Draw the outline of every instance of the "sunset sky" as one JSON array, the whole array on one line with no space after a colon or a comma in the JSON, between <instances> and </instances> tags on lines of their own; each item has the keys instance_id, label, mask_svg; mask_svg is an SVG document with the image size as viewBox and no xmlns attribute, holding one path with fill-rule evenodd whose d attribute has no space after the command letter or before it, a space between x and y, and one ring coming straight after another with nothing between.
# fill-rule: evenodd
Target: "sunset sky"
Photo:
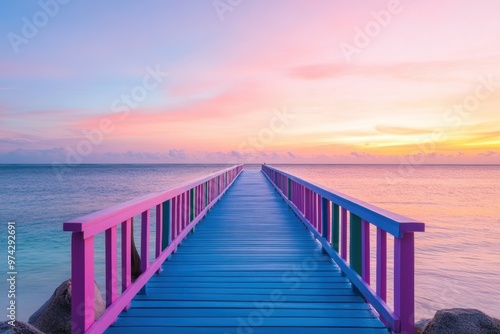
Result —
<instances>
[{"instance_id":1,"label":"sunset sky","mask_svg":"<svg viewBox=\"0 0 500 334\"><path fill-rule=\"evenodd\" d=\"M117 1L41 0L37 1L1 1L0 11L0 163L212 163L405 163L500 163L500 13L498 0L385 1L373 0L197 0Z\"/></svg>"}]
</instances>

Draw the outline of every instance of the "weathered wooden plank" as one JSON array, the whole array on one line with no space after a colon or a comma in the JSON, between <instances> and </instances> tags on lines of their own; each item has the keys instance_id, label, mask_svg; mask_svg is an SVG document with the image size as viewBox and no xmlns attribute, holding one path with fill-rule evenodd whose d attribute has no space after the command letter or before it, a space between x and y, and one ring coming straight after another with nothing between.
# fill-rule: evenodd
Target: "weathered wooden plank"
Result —
<instances>
[{"instance_id":1,"label":"weathered wooden plank","mask_svg":"<svg viewBox=\"0 0 500 334\"><path fill-rule=\"evenodd\" d=\"M186 300L209 301L267 301L274 297L270 294L241 294L237 295L227 294L206 294L192 293L176 294L155 292L154 294L142 295L137 295L134 299L139 301L148 300ZM350 294L346 295L328 296L324 295L320 296L298 295L284 295L277 291L278 298L291 302L302 302L306 303L311 302L325 302L360 303L364 303L364 299L357 295Z\"/></svg>"},{"instance_id":2,"label":"weathered wooden plank","mask_svg":"<svg viewBox=\"0 0 500 334\"><path fill-rule=\"evenodd\" d=\"M253 301L246 301L242 302L232 301L145 301L135 300L131 303L133 308L149 308L147 309L158 308L164 309L173 308L177 309L180 308L238 308L256 308L260 305ZM365 303L337 303L333 302L319 303L310 303L288 302L274 303L274 309L327 309L342 310L340 309L349 310L363 310L370 309L369 305Z\"/></svg>"},{"instance_id":3,"label":"weathered wooden plank","mask_svg":"<svg viewBox=\"0 0 500 334\"><path fill-rule=\"evenodd\" d=\"M209 317L246 317L253 312L255 312L255 307L253 308L174 308L166 310L162 308L157 308L153 309L147 308L134 308L122 314L122 317ZM271 309L266 313L273 317L297 317L320 318L328 317L335 318L369 318L373 317L373 312L369 309L353 309L349 310L341 309Z\"/></svg>"},{"instance_id":4,"label":"weathered wooden plank","mask_svg":"<svg viewBox=\"0 0 500 334\"><path fill-rule=\"evenodd\" d=\"M168 333L185 334L231 334L250 333L250 329L252 334L274 334L278 333L297 334L311 334L311 328L307 327L260 327L254 326L244 327L246 323L243 323L242 327L191 327L186 326L180 327L168 327ZM107 333L127 334L148 333L166 333L166 327L154 326L147 326L147 333L141 324L140 326L118 327L112 327ZM389 332L384 328L342 328L336 332L338 333L347 334L386 334ZM316 327L314 330L314 334L330 334L335 333L335 330L330 327ZM246 328L247 332L243 332Z\"/></svg>"},{"instance_id":5,"label":"weathered wooden plank","mask_svg":"<svg viewBox=\"0 0 500 334\"><path fill-rule=\"evenodd\" d=\"M317 327L360 328L384 328L381 322L377 319L373 317L367 318L340 318L328 317L318 318L296 317L268 317L262 316L259 322L261 326L278 327L308 327L313 329ZM192 317L188 318L184 317L152 317L148 318L136 317L121 317L116 324L117 327L125 326L162 326L166 327L177 326L207 327L218 326L237 327L242 324L237 317Z\"/></svg>"}]
</instances>

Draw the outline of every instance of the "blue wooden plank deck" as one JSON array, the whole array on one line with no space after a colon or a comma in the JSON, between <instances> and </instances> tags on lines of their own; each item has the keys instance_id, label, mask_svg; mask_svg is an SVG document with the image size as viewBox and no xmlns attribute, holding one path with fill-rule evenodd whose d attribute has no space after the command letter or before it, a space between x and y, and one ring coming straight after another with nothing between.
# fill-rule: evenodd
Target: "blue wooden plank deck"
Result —
<instances>
[{"instance_id":1,"label":"blue wooden plank deck","mask_svg":"<svg viewBox=\"0 0 500 334\"><path fill-rule=\"evenodd\" d=\"M294 333L389 333L384 326L360 296L353 292L350 282L342 276L338 267L322 252L319 244L282 200L262 173L257 171L244 171L227 193L190 235L163 266L163 271L148 282L146 295L136 295L129 310L122 312L116 323L105 332L110 334L145 333L193 334L202 333L241 334Z\"/></svg>"}]
</instances>

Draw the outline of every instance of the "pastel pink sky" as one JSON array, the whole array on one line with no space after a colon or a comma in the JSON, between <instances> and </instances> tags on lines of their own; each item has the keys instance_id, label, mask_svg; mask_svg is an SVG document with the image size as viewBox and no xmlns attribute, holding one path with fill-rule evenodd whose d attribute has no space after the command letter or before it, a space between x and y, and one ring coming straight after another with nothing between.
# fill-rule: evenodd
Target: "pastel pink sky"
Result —
<instances>
[{"instance_id":1,"label":"pastel pink sky","mask_svg":"<svg viewBox=\"0 0 500 334\"><path fill-rule=\"evenodd\" d=\"M66 163L123 162L146 163L165 162L236 163L403 163L471 163L500 164L500 17L497 0L392 1L274 0L244 1L224 12L215 8L213 1L178 1L108 1L104 3L72 2L59 6L57 13L29 39L23 36L23 16L31 21L36 13L43 10L37 2L3 4L0 13L0 32L4 37L0 42L0 163ZM147 76L153 69L169 73L157 81ZM128 102L126 96L133 92L147 92ZM14 34L28 42L17 44L12 40Z\"/></svg>"}]
</instances>

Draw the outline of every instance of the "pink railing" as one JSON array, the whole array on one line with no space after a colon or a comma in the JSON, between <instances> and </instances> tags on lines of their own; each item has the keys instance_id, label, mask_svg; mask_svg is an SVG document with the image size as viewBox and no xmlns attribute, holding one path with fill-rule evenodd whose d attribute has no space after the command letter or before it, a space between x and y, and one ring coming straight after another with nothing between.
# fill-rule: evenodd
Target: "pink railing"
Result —
<instances>
[{"instance_id":1,"label":"pink railing","mask_svg":"<svg viewBox=\"0 0 500 334\"><path fill-rule=\"evenodd\" d=\"M262 165L262 171L276 187L280 194L323 246L324 250L329 254L356 288L378 313L386 326L396 333L414 334L414 232L425 231L425 224L403 216L392 213L348 196L311 183L267 165ZM394 275L393 279L394 293L394 311L387 305L387 233L394 235ZM370 228L372 224L376 229L376 286L375 291L370 284Z\"/></svg>"},{"instance_id":2,"label":"pink railing","mask_svg":"<svg viewBox=\"0 0 500 334\"><path fill-rule=\"evenodd\" d=\"M71 260L72 296L72 333L101 333L116 321L119 314L129 306L134 296L143 289L150 278L161 269L161 265L229 187L243 169L241 164L213 174L177 188L147 196L108 208L64 223L63 230L72 232ZM94 311L94 236L105 232L106 303L107 307L105 312L96 322ZM133 216L141 215L141 274L132 284L131 269L132 264L131 249ZM155 249L155 258L150 264L149 257L149 240L151 221L151 209L155 209L156 238ZM121 224L121 283L122 293L118 297L118 255L117 228Z\"/></svg>"}]
</instances>

